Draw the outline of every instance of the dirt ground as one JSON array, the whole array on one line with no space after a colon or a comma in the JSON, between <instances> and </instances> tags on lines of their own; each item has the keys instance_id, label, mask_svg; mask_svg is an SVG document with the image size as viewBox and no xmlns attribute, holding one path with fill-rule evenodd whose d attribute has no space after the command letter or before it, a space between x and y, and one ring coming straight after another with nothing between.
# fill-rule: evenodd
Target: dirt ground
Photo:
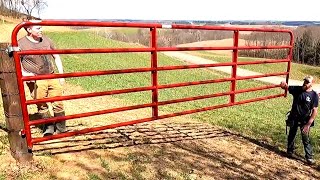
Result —
<instances>
[{"instance_id":1,"label":"dirt ground","mask_svg":"<svg viewBox=\"0 0 320 180\"><path fill-rule=\"evenodd\" d=\"M34 162L25 166L17 164L11 156L5 139L0 139L0 147L4 147L5 151L0 151L0 179L113 179L224 179L320 179L319 165L311 166L305 164L303 158L289 159L284 156L284 151L280 149L222 128L203 123L186 116L182 116L158 121L106 130L94 133L73 137L49 141L35 145L33 150L34 156ZM151 112L148 108L132 111L72 120L67 122L69 130L77 130L89 127L93 127L142 118L150 116ZM123 100L107 97L94 98L65 101L66 110L68 115L130 105L131 103ZM86 93L82 88L66 84L65 89L65 94L73 94ZM0 32L9 34L12 30L12 25L1 26ZM40 130L34 127L32 131L35 136L41 136ZM207 44L214 43L229 45L231 39L224 42L207 42ZM4 137L5 132L0 129L0 134ZM3 43L8 39L0 39Z\"/></svg>"},{"instance_id":2,"label":"dirt ground","mask_svg":"<svg viewBox=\"0 0 320 180\"><path fill-rule=\"evenodd\" d=\"M23 177L27 179L156 179L320 179L319 166L309 166L304 163L302 158L294 159L289 159L284 156L284 152L275 147L269 145L227 130L194 120L187 116L174 118L102 131L85 135L43 142L33 147L35 161L32 166L23 167L16 165L7 151L1 155L0 168L5 173L7 178L14 179ZM69 130L75 130L90 127L104 125L116 122L141 118L150 114L148 110L142 109L129 112L72 120L67 122ZM67 114L86 112L107 108L128 105L126 101L108 97L98 97L100 98L81 99L65 102ZM86 93L82 88L66 84L65 94ZM33 128L34 137L40 135L40 129Z\"/></svg>"},{"instance_id":3,"label":"dirt ground","mask_svg":"<svg viewBox=\"0 0 320 180\"><path fill-rule=\"evenodd\" d=\"M189 43L178 45L178 47L220 47L218 46L223 47L233 46L233 38L226 38L228 39L216 40L210 40L197 42ZM232 53L232 51L230 50L214 50L213 53L223 55L231 55ZM245 40L243 39L239 39L239 46L245 46Z\"/></svg>"}]
</instances>

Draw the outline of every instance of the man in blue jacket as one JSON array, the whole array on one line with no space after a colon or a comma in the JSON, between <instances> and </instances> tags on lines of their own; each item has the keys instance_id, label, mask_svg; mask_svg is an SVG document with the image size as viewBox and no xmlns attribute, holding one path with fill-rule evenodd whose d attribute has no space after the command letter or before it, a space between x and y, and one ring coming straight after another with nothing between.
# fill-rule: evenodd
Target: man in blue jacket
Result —
<instances>
[{"instance_id":1,"label":"man in blue jacket","mask_svg":"<svg viewBox=\"0 0 320 180\"><path fill-rule=\"evenodd\" d=\"M301 132L302 140L304 146L305 156L306 160L308 164L314 164L312 145L311 145L309 136L310 128L313 126L315 118L318 112L318 105L319 97L317 93L312 89L312 85L314 80L312 76L308 76L304 78L303 86L290 86L285 82L281 82L280 85L282 89L288 89L289 93L293 95L293 101L289 118L293 122L290 128L288 137L287 152L288 156L292 158L294 151L294 142L297 131L299 126Z\"/></svg>"}]
</instances>

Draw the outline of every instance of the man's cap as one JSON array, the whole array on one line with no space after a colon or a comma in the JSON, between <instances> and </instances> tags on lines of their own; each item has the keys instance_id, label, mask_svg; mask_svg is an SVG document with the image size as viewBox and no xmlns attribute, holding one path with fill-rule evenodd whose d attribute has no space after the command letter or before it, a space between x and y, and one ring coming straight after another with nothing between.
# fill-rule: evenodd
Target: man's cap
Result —
<instances>
[{"instance_id":1,"label":"man's cap","mask_svg":"<svg viewBox=\"0 0 320 180\"><path fill-rule=\"evenodd\" d=\"M309 82L309 83L313 83L314 79L312 76L307 76L302 80Z\"/></svg>"}]
</instances>

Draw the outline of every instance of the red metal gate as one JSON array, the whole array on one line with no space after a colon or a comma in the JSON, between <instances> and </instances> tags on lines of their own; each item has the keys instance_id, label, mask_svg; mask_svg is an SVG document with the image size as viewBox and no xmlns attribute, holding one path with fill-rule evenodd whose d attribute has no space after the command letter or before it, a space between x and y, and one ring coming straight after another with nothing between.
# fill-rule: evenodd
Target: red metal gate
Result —
<instances>
[{"instance_id":1,"label":"red metal gate","mask_svg":"<svg viewBox=\"0 0 320 180\"><path fill-rule=\"evenodd\" d=\"M288 82L293 46L293 34L290 30L280 29L231 27L219 26L210 26L180 25L176 24L170 25L166 25L150 23L132 23L80 21L41 21L37 22L24 22L16 26L12 34L12 43L13 55L17 72L17 77L24 123L24 128L21 134L26 137L28 147L31 153L33 144L49 140L72 136L97 131L118 127L183 115L210 110L237 105L269 99L286 96L287 92L279 94L256 98L239 101L235 101L236 94L279 87L279 85L270 85L253 88L237 90L236 85L237 81L264 77L285 75ZM74 26L97 27L122 27L145 28L150 29L151 42L150 47L136 48L112 48L68 49L46 50L32 50L18 51L18 46L17 35L20 29L31 25L54 26ZM21 67L20 56L25 55L58 54L73 54L96 53L119 53L122 52L151 52L151 66L147 68L136 68L116 70L65 73L63 74L40 75L31 77L29 76L22 76ZM139 72L151 72L151 86L90 93L64 96L26 101L23 83L24 81L73 77L96 76L103 75L129 73L136 73ZM100 96L136 92L142 91L152 91L152 102L150 103L103 110L91 112L69 115L62 117L57 117L46 119L41 119L30 121L28 114L27 105L43 102L50 102ZM32 137L30 126L67 120L78 118L143 108L152 107L152 113L151 117L98 127L90 128L43 137ZM234 33L233 40L233 46L225 47L157 47L157 30L162 28L179 29L212 30L217 30L230 31ZM205 64L200 64L177 66L170 66L158 67L158 52L169 51L195 51L198 50L233 50L232 62L225 63ZM158 72L163 71L200 68L217 67L220 66L232 66L232 71L231 76L227 78L162 85L158 83ZM169 88L173 88L212 83L219 83L221 82L230 82L230 91L206 95L183 98L158 102L158 90ZM239 46L239 32L242 31L285 33L290 35L290 43L287 45L271 46ZM197 100L221 96L230 96L228 103L163 115L158 115L158 107L164 105ZM288 49L288 55L286 59L272 59L261 61L256 61L238 62L238 50L257 50L259 49ZM287 71L283 72L271 73L259 75L245 76L237 76L237 67L240 65L273 63L279 63L287 62Z\"/></svg>"}]
</instances>

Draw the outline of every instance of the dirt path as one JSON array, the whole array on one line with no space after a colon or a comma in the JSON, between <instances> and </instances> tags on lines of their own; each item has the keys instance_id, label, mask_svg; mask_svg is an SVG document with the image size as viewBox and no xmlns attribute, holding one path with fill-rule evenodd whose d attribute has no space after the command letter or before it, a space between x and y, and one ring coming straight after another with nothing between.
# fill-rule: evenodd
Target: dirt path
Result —
<instances>
[{"instance_id":1,"label":"dirt path","mask_svg":"<svg viewBox=\"0 0 320 180\"><path fill-rule=\"evenodd\" d=\"M45 142L34 146L35 166L26 170L15 165L9 155L2 155L0 170L16 180L22 172L31 172L31 179L99 179L220 179L320 179L319 167L304 165L302 158L294 160L284 157L283 151L264 143L205 123L201 123L187 116L183 116L149 123L117 128L75 137ZM150 115L150 111L143 109L124 113L120 113L68 121L68 129L73 130L89 127L104 125L121 121L140 118ZM82 99L65 102L67 113L71 114L96 110L106 108L128 105L126 101L108 97L101 97L97 98ZM67 84L65 94L87 93L79 87L72 86ZM34 135L40 135L38 129L33 128Z\"/></svg>"},{"instance_id":2,"label":"dirt path","mask_svg":"<svg viewBox=\"0 0 320 180\"><path fill-rule=\"evenodd\" d=\"M205 123L201 123L187 116L183 116L159 121L107 130L95 133L45 142L34 146L34 154L35 162L33 166L18 166L7 151L0 151L0 180L4 175L9 179L135 179L235 179L320 179L319 166L306 166L301 157L295 160L284 157L283 151L262 142ZM144 118L151 114L150 110L143 109L132 111L67 121L68 129L73 130L110 124L122 121ZM65 101L67 114L74 114L131 105L131 102L109 97L94 98ZM82 88L66 84L65 94L72 94L87 93ZM192 63L190 59L203 63L210 63L204 59L188 55L188 62ZM34 128L32 130L35 136L41 136L40 129ZM177 58L186 58L187 54L171 55ZM6 146L4 140L0 144Z\"/></svg>"},{"instance_id":3,"label":"dirt path","mask_svg":"<svg viewBox=\"0 0 320 180\"><path fill-rule=\"evenodd\" d=\"M183 116L159 121L124 127L68 138L45 142L34 146L35 166L24 168L16 165L8 152L0 154L0 172L5 172L6 176L15 179L28 176L23 174L27 173L30 177L25 179L133 179L233 179L320 179L319 166L306 166L302 157L295 159L289 159L284 156L284 151L263 142L259 142L255 140L227 130L194 120L188 116ZM146 109L132 111L67 121L68 129L73 130L105 125L122 121L144 118L150 115L151 111ZM102 97L65 101L66 110L68 114L74 114L124 106L133 105L130 102L106 96ZM65 95L87 93L80 87L67 84L65 88ZM41 136L40 130L34 127L32 130L35 136ZM198 59L191 56L193 60ZM208 63L206 60L201 63Z\"/></svg>"},{"instance_id":4,"label":"dirt path","mask_svg":"<svg viewBox=\"0 0 320 180\"><path fill-rule=\"evenodd\" d=\"M180 52L164 52L165 55L175 58L178 60L186 62L192 64L203 64L218 63L218 62L210 60L196 56L193 55ZM256 80L257 80L265 82L272 84L278 84L282 81L285 81L285 79L286 78L273 76L274 77L270 77L256 78ZM261 74L263 73L259 73L239 68L237 70L237 75L240 76L263 75ZM220 71L226 73L231 74L231 67L223 66L225 67L212 67L207 69L210 69ZM301 80L296 80L290 79L289 81L289 85L300 85L304 82ZM320 92L320 84L313 84L313 89L317 91L318 92Z\"/></svg>"}]
</instances>

